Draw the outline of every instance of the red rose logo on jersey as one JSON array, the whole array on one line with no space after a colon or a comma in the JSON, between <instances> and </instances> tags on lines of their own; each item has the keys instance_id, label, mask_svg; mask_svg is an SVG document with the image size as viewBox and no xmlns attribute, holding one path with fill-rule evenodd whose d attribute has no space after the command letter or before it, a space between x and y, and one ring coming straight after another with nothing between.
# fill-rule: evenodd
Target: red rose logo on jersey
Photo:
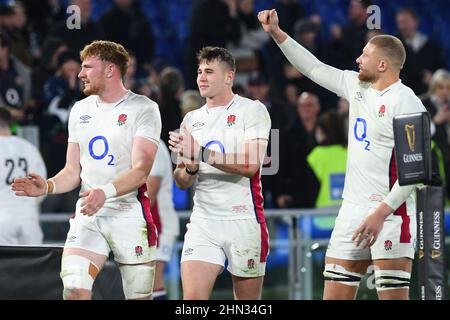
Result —
<instances>
[{"instance_id":1,"label":"red rose logo on jersey","mask_svg":"<svg viewBox=\"0 0 450 320\"><path fill-rule=\"evenodd\" d=\"M118 118L118 120L117 125L122 126L124 123L125 125L125 123L127 119L127 115L125 114L120 114Z\"/></svg>"},{"instance_id":2,"label":"red rose logo on jersey","mask_svg":"<svg viewBox=\"0 0 450 320\"><path fill-rule=\"evenodd\" d=\"M236 120L236 116L234 115L229 115L227 119L227 125L230 126L234 125Z\"/></svg>"},{"instance_id":3,"label":"red rose logo on jersey","mask_svg":"<svg viewBox=\"0 0 450 320\"><path fill-rule=\"evenodd\" d=\"M384 243L384 247L386 251L392 250L392 241L388 240L387 239Z\"/></svg>"},{"instance_id":4,"label":"red rose logo on jersey","mask_svg":"<svg viewBox=\"0 0 450 320\"><path fill-rule=\"evenodd\" d=\"M136 246L135 249L135 253L137 257L139 257L143 255L143 248L140 246Z\"/></svg>"},{"instance_id":5,"label":"red rose logo on jersey","mask_svg":"<svg viewBox=\"0 0 450 320\"><path fill-rule=\"evenodd\" d=\"M247 267L250 269L254 269L255 265L255 263L254 259L248 259L247 263Z\"/></svg>"},{"instance_id":6,"label":"red rose logo on jersey","mask_svg":"<svg viewBox=\"0 0 450 320\"><path fill-rule=\"evenodd\" d=\"M379 117L383 117L385 113L386 109L385 105L382 105L379 109L379 113L378 115Z\"/></svg>"}]
</instances>

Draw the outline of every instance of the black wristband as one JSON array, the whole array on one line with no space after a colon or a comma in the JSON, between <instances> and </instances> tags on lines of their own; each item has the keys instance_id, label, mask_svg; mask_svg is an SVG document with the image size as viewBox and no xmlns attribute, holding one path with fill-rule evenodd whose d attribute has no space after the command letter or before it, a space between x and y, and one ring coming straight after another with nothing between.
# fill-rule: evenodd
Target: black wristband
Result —
<instances>
[{"instance_id":1,"label":"black wristband","mask_svg":"<svg viewBox=\"0 0 450 320\"><path fill-rule=\"evenodd\" d=\"M206 147L201 146L201 150L200 159L201 161L207 163L208 160L211 152L211 150L204 148Z\"/></svg>"},{"instance_id":2,"label":"black wristband","mask_svg":"<svg viewBox=\"0 0 450 320\"><path fill-rule=\"evenodd\" d=\"M194 171L190 171L187 166L186 168L185 166L185 170L187 174L193 176L197 174L199 170L199 168L196 168L198 169Z\"/></svg>"}]
</instances>

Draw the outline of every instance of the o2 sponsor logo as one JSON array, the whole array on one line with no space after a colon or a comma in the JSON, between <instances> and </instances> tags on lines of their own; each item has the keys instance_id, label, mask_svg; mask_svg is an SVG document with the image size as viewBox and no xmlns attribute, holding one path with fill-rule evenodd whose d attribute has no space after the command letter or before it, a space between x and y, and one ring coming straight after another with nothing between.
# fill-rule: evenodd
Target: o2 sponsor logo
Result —
<instances>
[{"instance_id":1,"label":"o2 sponsor logo","mask_svg":"<svg viewBox=\"0 0 450 320\"><path fill-rule=\"evenodd\" d=\"M111 166L115 165L114 160L114 155L110 154L109 153L109 145L107 139L103 136L94 136L89 142L89 153L91 157L95 160L103 160L106 156L108 160L107 164ZM97 147L95 152L94 149L94 145L98 145L99 144L103 144L103 151L101 154L98 150L102 148Z\"/></svg>"},{"instance_id":2,"label":"o2 sponsor logo","mask_svg":"<svg viewBox=\"0 0 450 320\"><path fill-rule=\"evenodd\" d=\"M354 135L357 141L363 142L364 144L364 150L370 151L371 149L370 145L371 143L367 138L367 123L365 119L361 118L357 118L354 127Z\"/></svg>"}]
</instances>

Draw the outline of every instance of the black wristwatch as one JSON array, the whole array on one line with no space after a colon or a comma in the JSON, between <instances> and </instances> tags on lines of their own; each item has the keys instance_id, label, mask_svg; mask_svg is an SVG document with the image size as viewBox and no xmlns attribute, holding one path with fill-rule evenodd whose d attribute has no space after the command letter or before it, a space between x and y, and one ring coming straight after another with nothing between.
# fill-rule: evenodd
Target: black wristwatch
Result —
<instances>
[{"instance_id":1,"label":"black wristwatch","mask_svg":"<svg viewBox=\"0 0 450 320\"><path fill-rule=\"evenodd\" d=\"M198 170L193 171L189 170L187 166L185 168L186 173L189 175L193 176L197 174L199 170L199 168L196 169Z\"/></svg>"}]
</instances>

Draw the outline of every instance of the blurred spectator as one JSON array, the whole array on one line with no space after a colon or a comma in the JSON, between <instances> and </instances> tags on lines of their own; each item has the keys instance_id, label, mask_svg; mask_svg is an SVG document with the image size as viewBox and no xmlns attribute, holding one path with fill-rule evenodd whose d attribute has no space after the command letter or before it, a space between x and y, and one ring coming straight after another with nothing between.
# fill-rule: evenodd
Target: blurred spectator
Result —
<instances>
[{"instance_id":1,"label":"blurred spectator","mask_svg":"<svg viewBox=\"0 0 450 320\"><path fill-rule=\"evenodd\" d=\"M31 70L10 53L10 39L2 31L0 34L0 105L6 106L12 114L13 121L20 122L25 119L25 112L27 108L31 94Z\"/></svg>"},{"instance_id":2,"label":"blurred spectator","mask_svg":"<svg viewBox=\"0 0 450 320\"><path fill-rule=\"evenodd\" d=\"M275 92L278 92L278 97L281 98L280 91L282 91L284 87L284 77L283 73L284 65L289 63L274 41L269 41L264 48L265 55L264 56L264 67L263 72L271 76L271 83L275 83ZM279 19L280 27L291 36L294 36L294 26L297 21L305 17L306 13L302 5L296 0L279 0L275 6Z\"/></svg>"},{"instance_id":3,"label":"blurred spectator","mask_svg":"<svg viewBox=\"0 0 450 320\"><path fill-rule=\"evenodd\" d=\"M197 109L201 107L206 103L205 99L201 96L198 90L187 90L182 93L180 101L181 117L181 118L185 118L183 117L189 112Z\"/></svg>"},{"instance_id":4,"label":"blurred spectator","mask_svg":"<svg viewBox=\"0 0 450 320\"><path fill-rule=\"evenodd\" d=\"M104 39L104 34L100 26L92 20L92 5L91 0L70 0L69 5L75 5L80 8L81 16L81 24L80 28L68 29L66 19L61 20L51 28L46 37L56 37L64 40L68 45L71 50L78 52L82 50L86 44L99 39ZM122 21L121 23L116 25L122 25Z\"/></svg>"},{"instance_id":5,"label":"blurred spectator","mask_svg":"<svg viewBox=\"0 0 450 320\"><path fill-rule=\"evenodd\" d=\"M297 21L305 17L306 17L306 12L302 5L296 0L280 0L275 4L274 8L276 9L279 19L279 25L281 29L285 31L288 35L293 36L294 34L294 26Z\"/></svg>"},{"instance_id":6,"label":"blurred spectator","mask_svg":"<svg viewBox=\"0 0 450 320\"><path fill-rule=\"evenodd\" d=\"M6 6L7 17L4 21L2 28L5 33L7 34L10 39L10 52L23 63L30 68L33 63L33 59L31 55L29 46L30 40L30 36L27 23L27 18L24 5L21 1L12 1Z\"/></svg>"},{"instance_id":7,"label":"blurred spectator","mask_svg":"<svg viewBox=\"0 0 450 320\"><path fill-rule=\"evenodd\" d=\"M318 117L315 133L317 144L307 157L308 164L312 168L315 175L320 184L319 192L316 198L315 205L317 207L335 206L341 204L344 185L344 178L346 169L347 149L347 136L342 118L335 112L334 111L323 113ZM330 228L334 227L331 224Z\"/></svg>"},{"instance_id":8,"label":"blurred spectator","mask_svg":"<svg viewBox=\"0 0 450 320\"><path fill-rule=\"evenodd\" d=\"M40 112L45 100L44 97L43 87L46 81L52 76L56 73L58 66L58 58L60 54L68 49L68 47L64 40L59 38L48 37L44 43L42 49L42 58L39 63L32 71L32 83L33 81L32 96L36 102L38 110L36 111Z\"/></svg>"},{"instance_id":9,"label":"blurred spectator","mask_svg":"<svg viewBox=\"0 0 450 320\"><path fill-rule=\"evenodd\" d=\"M180 99L184 89L184 85L182 75L180 71L172 67L167 67L162 70L160 77L160 89L161 97L159 103L159 107L160 109L162 126L161 131L161 139L166 142L169 140L169 132L179 128L181 121L182 121L180 107Z\"/></svg>"},{"instance_id":10,"label":"blurred spectator","mask_svg":"<svg viewBox=\"0 0 450 320\"><path fill-rule=\"evenodd\" d=\"M340 97L337 104L337 111L339 115L340 115L344 122L345 132L348 132L349 113L349 109L350 105L348 100L344 98Z\"/></svg>"},{"instance_id":11,"label":"blurred spectator","mask_svg":"<svg viewBox=\"0 0 450 320\"><path fill-rule=\"evenodd\" d=\"M65 15L65 11L59 0L22 0L26 12L28 29L30 37L30 42L29 44L32 57L35 61L45 57L45 55L40 48L44 45L44 41L48 32L52 26L63 19Z\"/></svg>"},{"instance_id":12,"label":"blurred spectator","mask_svg":"<svg viewBox=\"0 0 450 320\"><path fill-rule=\"evenodd\" d=\"M254 0L237 0L238 7L237 10L238 17L241 30L241 36L240 41L236 44L230 42L227 47L234 55L236 61L238 73L235 77L239 77L246 73L260 70L260 63L261 59L260 54L261 50L265 43L267 43L270 38L268 34L261 28L255 12L254 11ZM238 78L235 80L239 82Z\"/></svg>"},{"instance_id":13,"label":"blurred spectator","mask_svg":"<svg viewBox=\"0 0 450 320\"><path fill-rule=\"evenodd\" d=\"M249 99L258 100L265 105L271 118L271 129L279 130L279 134L280 140L276 142L280 148L282 147L285 142L283 133L290 121L295 115L295 109L289 109L289 105L282 101L278 101L269 95L269 85L266 79L260 74L253 74L248 81L247 88ZM275 205L275 200L280 193L279 183L279 175L262 175L261 178L263 186L265 205L269 207ZM269 165L271 163L272 137L272 132L271 132L267 149L267 157L265 160L265 165ZM280 156L280 162L284 161L281 154Z\"/></svg>"},{"instance_id":14,"label":"blurred spectator","mask_svg":"<svg viewBox=\"0 0 450 320\"><path fill-rule=\"evenodd\" d=\"M367 9L371 4L371 0L351 0L348 10L348 14L349 24L342 27L338 25L334 25L330 28L332 39L330 47L327 51L327 57L326 62L333 65L338 68L352 70L356 69L356 60L360 54L361 50L365 45L367 36L368 29L366 25L366 21L368 16Z\"/></svg>"},{"instance_id":15,"label":"blurred spectator","mask_svg":"<svg viewBox=\"0 0 450 320\"><path fill-rule=\"evenodd\" d=\"M44 86L45 101L48 105L46 113L41 124L42 140L42 147L44 158L48 166L49 176L53 176L57 173L64 167L65 163L68 132L67 128L70 111L74 103L83 97L79 80L78 75L81 69L78 54L71 51L63 51L58 58L58 68L56 74L47 80Z\"/></svg>"},{"instance_id":16,"label":"blurred spectator","mask_svg":"<svg viewBox=\"0 0 450 320\"><path fill-rule=\"evenodd\" d=\"M287 61L282 70L283 70L282 78L277 82L281 85L281 89L275 87L273 92L276 96L278 93L274 90L281 90L281 95L282 99L287 100L290 104L296 106L298 95L304 92L311 92L318 96L323 110L335 109L334 107L336 104L338 99L336 95L318 85L313 81L303 75L288 62Z\"/></svg>"},{"instance_id":17,"label":"blurred spectator","mask_svg":"<svg viewBox=\"0 0 450 320\"><path fill-rule=\"evenodd\" d=\"M307 164L306 157L316 145L315 133L317 118L321 108L318 97L314 94L308 92L304 92L298 97L297 106L297 116L286 132L286 137L280 140L287 141L281 147L280 165L279 178L281 191L276 200L278 207L311 208L315 206L315 200L319 187L318 182L311 169Z\"/></svg>"},{"instance_id":18,"label":"blurred spectator","mask_svg":"<svg viewBox=\"0 0 450 320\"><path fill-rule=\"evenodd\" d=\"M137 85L136 73L137 69L137 64L136 57L134 53L130 51L128 51L129 55L128 66L127 71L124 77L124 87L133 91L135 91L135 89Z\"/></svg>"},{"instance_id":19,"label":"blurred spectator","mask_svg":"<svg viewBox=\"0 0 450 320\"><path fill-rule=\"evenodd\" d=\"M435 43L428 38L428 36L418 31L419 22L419 18L414 10L410 8L404 8L398 11L396 18L397 26L399 33L399 37L402 41L406 50L406 61L401 74L402 81L414 91L418 95L425 93L427 91L429 82L433 72L440 68L445 68L446 64L443 57L441 48Z\"/></svg>"},{"instance_id":20,"label":"blurred spectator","mask_svg":"<svg viewBox=\"0 0 450 320\"><path fill-rule=\"evenodd\" d=\"M317 38L321 30L321 25L318 24L311 19L305 18L297 21L294 26L293 38L303 46L306 48L320 60L324 59L323 58L323 50L320 44L318 43Z\"/></svg>"},{"instance_id":21,"label":"blurred spectator","mask_svg":"<svg viewBox=\"0 0 450 320\"><path fill-rule=\"evenodd\" d=\"M190 35L186 49L185 56L184 72L187 89L197 89L196 79L197 73L197 62L196 55L200 49L206 46L212 46L227 47L229 41L237 45L241 37L241 29L238 17L236 0L200 0L193 4L190 23Z\"/></svg>"},{"instance_id":22,"label":"blurred spectator","mask_svg":"<svg viewBox=\"0 0 450 320\"><path fill-rule=\"evenodd\" d=\"M318 119L316 129L316 140L318 144L307 157L307 161L315 176L318 181L320 186L314 205L318 208L333 206L337 206L341 204L346 170L347 152L347 136L342 118L336 112L332 111L321 114ZM313 217L313 224L320 229L329 230L334 227L336 216L321 216L319 217Z\"/></svg>"},{"instance_id":23,"label":"blurred spectator","mask_svg":"<svg viewBox=\"0 0 450 320\"><path fill-rule=\"evenodd\" d=\"M447 70L439 69L433 75L430 82L430 87L428 95L421 100L430 114L433 122L436 126L436 131L433 138L442 153L444 163L446 180L446 186L450 186L450 74ZM447 187L447 194L450 198L450 191Z\"/></svg>"},{"instance_id":24,"label":"blurred spectator","mask_svg":"<svg viewBox=\"0 0 450 320\"><path fill-rule=\"evenodd\" d=\"M126 48L130 50L135 54L138 66L139 67L145 64L149 64L153 60L155 45L155 41L152 27L148 19L141 10L139 1L131 0L114 0L113 7L100 19L100 23L106 35L107 39L121 44Z\"/></svg>"},{"instance_id":25,"label":"blurred spectator","mask_svg":"<svg viewBox=\"0 0 450 320\"><path fill-rule=\"evenodd\" d=\"M271 119L272 128L280 129L281 128L286 128L291 118L295 116L295 110L291 109L288 109L286 103L283 101L274 99L269 93L270 89L268 81L262 74L258 73L253 73L249 79L247 85L247 89L248 95L250 99L258 100L265 105L269 112Z\"/></svg>"}]
</instances>

